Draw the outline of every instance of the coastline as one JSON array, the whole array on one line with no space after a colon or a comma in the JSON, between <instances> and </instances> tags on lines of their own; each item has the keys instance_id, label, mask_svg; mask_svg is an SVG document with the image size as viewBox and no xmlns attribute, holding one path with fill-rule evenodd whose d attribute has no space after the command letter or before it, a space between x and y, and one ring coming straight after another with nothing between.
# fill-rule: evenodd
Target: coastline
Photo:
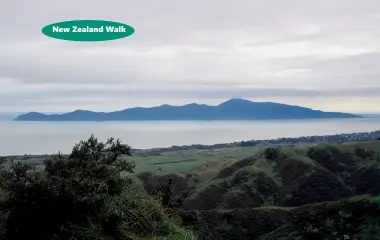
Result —
<instances>
[{"instance_id":1,"label":"coastline","mask_svg":"<svg viewBox=\"0 0 380 240\"><path fill-rule=\"evenodd\" d=\"M319 135L296 137L287 137L270 139L252 140L235 142L227 143L218 143L210 145L196 144L179 146L173 145L175 146L161 148L139 149L132 149L132 153L136 155L148 155L152 156L157 155L161 155L161 153L168 152L184 150L205 150L226 148L249 147L260 147L283 146L291 146L305 144L332 143L354 142L369 141L373 140L380 139L380 129L375 131L366 132L344 133L340 134L326 135ZM26 154L22 155L9 155L5 157L18 157L22 156L27 157L44 157L56 155L57 154L51 154L31 155Z\"/></svg>"},{"instance_id":2,"label":"coastline","mask_svg":"<svg viewBox=\"0 0 380 240\"><path fill-rule=\"evenodd\" d=\"M303 144L331 143L355 142L360 141L368 141L375 140L380 138L380 130L376 130L369 132L364 132L346 133L330 135L319 135L296 137L289 137L271 139L257 140L252 140L236 142L228 143L222 143L210 145L206 145L198 144L178 146L174 146L167 148L138 149L134 149L135 153L143 153L166 152L182 150L199 149L199 150L204 149L232 148L237 147L258 147L281 146L289 146Z\"/></svg>"}]
</instances>

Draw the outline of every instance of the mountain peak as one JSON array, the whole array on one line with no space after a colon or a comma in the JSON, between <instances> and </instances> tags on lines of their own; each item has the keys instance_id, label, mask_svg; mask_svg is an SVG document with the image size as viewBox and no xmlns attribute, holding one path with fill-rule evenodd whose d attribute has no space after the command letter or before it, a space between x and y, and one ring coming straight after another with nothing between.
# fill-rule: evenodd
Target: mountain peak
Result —
<instances>
[{"instance_id":1,"label":"mountain peak","mask_svg":"<svg viewBox=\"0 0 380 240\"><path fill-rule=\"evenodd\" d=\"M91 112L92 112L92 111L80 109L78 109L72 112L84 113Z\"/></svg>"},{"instance_id":2,"label":"mountain peak","mask_svg":"<svg viewBox=\"0 0 380 240\"><path fill-rule=\"evenodd\" d=\"M231 99L230 99L220 104L219 106L223 105L238 104L244 104L251 103L253 102L245 99L239 98L233 98Z\"/></svg>"}]
</instances>

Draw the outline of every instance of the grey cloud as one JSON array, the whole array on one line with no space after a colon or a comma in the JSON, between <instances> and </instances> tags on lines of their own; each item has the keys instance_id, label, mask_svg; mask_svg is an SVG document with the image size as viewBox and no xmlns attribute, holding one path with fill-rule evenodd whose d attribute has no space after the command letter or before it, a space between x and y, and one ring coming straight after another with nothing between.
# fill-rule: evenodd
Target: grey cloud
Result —
<instances>
[{"instance_id":1,"label":"grey cloud","mask_svg":"<svg viewBox=\"0 0 380 240\"><path fill-rule=\"evenodd\" d=\"M11 94L3 96L0 105L6 105L23 103L28 105L36 103L41 104L50 104L53 102L64 102L71 101L70 99L80 100L103 101L108 98L112 99L145 98L158 98L163 97L176 99L180 98L191 99L200 99L213 98L217 99L240 98L262 98L279 97L283 98L292 97L323 97L328 98L351 97L379 97L380 87L370 88L362 87L358 88L333 90L295 89L233 89L227 88L214 90L209 88L204 89L176 90L154 89L149 90L145 89L134 90L122 89L109 91L105 90L96 90L86 91L72 90L41 92L31 93L27 95L17 94Z\"/></svg>"},{"instance_id":2,"label":"grey cloud","mask_svg":"<svg viewBox=\"0 0 380 240\"><path fill-rule=\"evenodd\" d=\"M261 1L255 0L242 0L237 3L225 0L213 1L147 1L117 1L109 2L97 0L76 1L72 0L60 1L36 0L21 3L16 1L4 1L0 10L0 82L3 87L0 91L0 105L4 108L52 104L65 101L76 108L77 103L87 103L119 98L148 98L157 99L157 105L164 103L160 99L170 98L174 101L186 98L197 100L206 98L255 97L324 97L328 98L357 97L376 98L380 87L378 62L380 62L379 27L380 2L376 0L361 1L357 0L315 1L291 0L286 2L278 0ZM115 41L99 43L81 43L65 42L47 38L41 34L41 28L51 23L73 19L104 19L123 22L134 27L137 31L131 37Z\"/></svg>"},{"instance_id":3,"label":"grey cloud","mask_svg":"<svg viewBox=\"0 0 380 240\"><path fill-rule=\"evenodd\" d=\"M315 71L323 72L324 71L336 73L336 72L343 73L367 72L378 73L380 60L380 52L376 52L374 53L370 53L360 54L348 56L342 58L338 58L316 61L311 64L298 65L297 67L306 67L311 69Z\"/></svg>"}]
</instances>

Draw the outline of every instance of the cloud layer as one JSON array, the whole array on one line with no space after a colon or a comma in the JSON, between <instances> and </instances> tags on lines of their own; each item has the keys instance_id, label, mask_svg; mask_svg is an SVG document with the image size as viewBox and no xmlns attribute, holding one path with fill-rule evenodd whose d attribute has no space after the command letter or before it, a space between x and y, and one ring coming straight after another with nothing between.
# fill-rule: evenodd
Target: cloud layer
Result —
<instances>
[{"instance_id":1,"label":"cloud layer","mask_svg":"<svg viewBox=\"0 0 380 240\"><path fill-rule=\"evenodd\" d=\"M376 104L380 99L380 27L380 2L376 0L303 1L299 0L279 1L241 0L235 3L225 0L199 1L177 1L171 0L156 2L144 0L134 1L60 1L37 0L25 2L5 0L0 11L0 27L2 36L0 40L0 112L37 111L71 111L79 108L103 111L108 111L130 107L160 105L166 103L176 105L192 102L215 104L232 97L240 97L260 101L274 101L311 107L325 110L357 112L379 112ZM98 43L77 43L50 39L41 34L42 27L51 23L74 19L102 19L122 22L135 27L135 34L125 39Z\"/></svg>"}]
</instances>

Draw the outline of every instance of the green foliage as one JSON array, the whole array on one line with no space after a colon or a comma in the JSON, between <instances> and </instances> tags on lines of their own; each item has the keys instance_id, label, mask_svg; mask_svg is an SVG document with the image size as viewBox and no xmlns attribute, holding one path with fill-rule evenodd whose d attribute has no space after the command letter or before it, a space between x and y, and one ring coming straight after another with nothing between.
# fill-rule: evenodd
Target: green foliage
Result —
<instances>
[{"instance_id":1,"label":"green foliage","mask_svg":"<svg viewBox=\"0 0 380 240\"><path fill-rule=\"evenodd\" d=\"M358 201L353 205L343 202L346 197L356 196L361 199L363 194L371 194L379 188L379 167L376 160L378 143L370 142L365 143L327 144L321 144L307 148L264 148L252 156L236 162L220 171L218 175L205 184L200 185L190 193L183 206L188 212L195 211L194 219L184 221L192 225L196 224L196 229L204 235L208 232L213 232L208 239L216 239L222 235L221 239L258 239L251 236L260 236L268 233L265 239L343 239L380 239L375 237L372 226L376 216L380 216L373 203L369 204L365 201ZM239 217L265 208L265 206L277 206L288 207L290 216L286 214L279 225L274 228L273 221L268 220L267 215L260 220L255 213L245 219ZM224 210L238 210L242 208L237 217L220 213ZM199 214L215 212L215 216L208 216L203 219L207 223L200 223ZM260 225L260 231L256 230L250 231ZM335 201L343 204L329 204ZM224 221L230 221L225 225L220 223ZM360 238L360 234L364 236L370 238ZM297 215L297 223L293 222Z\"/></svg>"},{"instance_id":2,"label":"green foliage","mask_svg":"<svg viewBox=\"0 0 380 240\"><path fill-rule=\"evenodd\" d=\"M328 204L303 212L296 217L294 225L299 232L307 239L337 239L341 240L346 239L358 239L357 237L359 232L367 238L361 238L362 239L378 239L373 236L376 234L370 223L379 213L376 204L373 200L361 199L363 200L348 200L335 203L335 206L327 207ZM363 229L363 227L370 228L368 229Z\"/></svg>"},{"instance_id":3,"label":"green foliage","mask_svg":"<svg viewBox=\"0 0 380 240\"><path fill-rule=\"evenodd\" d=\"M376 154L374 150L362 148L358 146L357 146L354 151L355 155L361 158L366 159L364 158L374 159L375 154Z\"/></svg>"},{"instance_id":4,"label":"green foliage","mask_svg":"<svg viewBox=\"0 0 380 240\"><path fill-rule=\"evenodd\" d=\"M141 188L135 185L126 174L133 173L134 163L124 160L122 156L130 156L130 147L112 138L103 143L92 136L87 140L75 145L71 153L67 157L59 154L45 161L45 169L40 171L35 170L29 165L18 162L11 162L10 169L2 169L0 174L2 195L0 203L1 218L2 224L0 239L37 239L41 240L60 239L82 240L99 239L136 239L136 236L143 237L164 237L174 234L180 230L188 235L192 233L177 226L165 212L164 208L156 201L146 196ZM3 164L6 159L1 159Z\"/></svg>"},{"instance_id":5,"label":"green foliage","mask_svg":"<svg viewBox=\"0 0 380 240\"><path fill-rule=\"evenodd\" d=\"M264 151L264 155L266 159L270 160L274 160L279 157L280 157L281 151L280 153L280 149L276 148L266 148Z\"/></svg>"}]
</instances>

